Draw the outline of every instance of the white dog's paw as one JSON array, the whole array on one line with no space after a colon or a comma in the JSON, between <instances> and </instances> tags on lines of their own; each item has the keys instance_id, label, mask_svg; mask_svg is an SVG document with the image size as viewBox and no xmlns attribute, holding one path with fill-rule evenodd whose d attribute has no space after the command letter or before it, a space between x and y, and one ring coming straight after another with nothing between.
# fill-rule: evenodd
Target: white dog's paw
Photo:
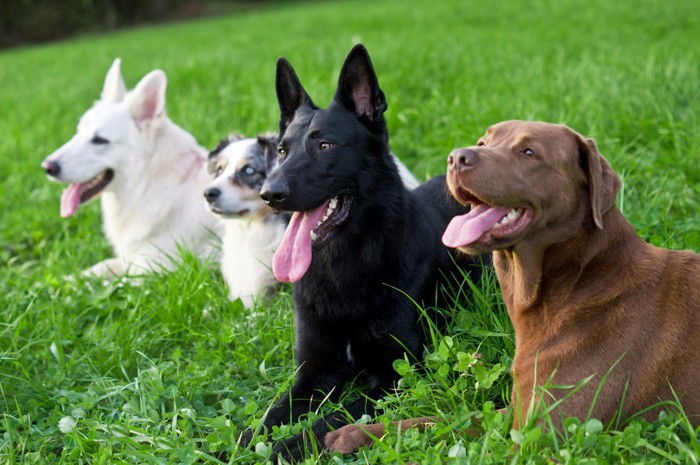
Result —
<instances>
[{"instance_id":1,"label":"white dog's paw","mask_svg":"<svg viewBox=\"0 0 700 465\"><path fill-rule=\"evenodd\" d=\"M106 284L112 280L125 274L126 268L125 264L118 258L111 258L98 263L80 273L83 277L102 278Z\"/></svg>"}]
</instances>

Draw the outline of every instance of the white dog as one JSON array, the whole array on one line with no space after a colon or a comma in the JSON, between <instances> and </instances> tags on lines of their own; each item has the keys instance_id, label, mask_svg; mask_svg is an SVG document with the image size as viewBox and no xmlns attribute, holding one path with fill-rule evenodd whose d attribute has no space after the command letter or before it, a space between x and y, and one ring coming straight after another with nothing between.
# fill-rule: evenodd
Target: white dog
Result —
<instances>
[{"instance_id":1,"label":"white dog","mask_svg":"<svg viewBox=\"0 0 700 465\"><path fill-rule=\"evenodd\" d=\"M271 270L273 256L282 238L290 218L290 214L275 214L262 200L259 194L263 183L270 171L277 165L277 135L269 134L253 138L244 138L240 136L230 136L222 141L209 155L208 170L215 178L204 192L210 210L225 219L226 230L223 241L222 273L229 289L229 298L233 300L240 298L246 307L252 306L256 297L277 283ZM410 190L420 184L405 166L395 158L398 169L404 183Z\"/></svg>"},{"instance_id":2,"label":"white dog","mask_svg":"<svg viewBox=\"0 0 700 465\"><path fill-rule=\"evenodd\" d=\"M218 233L222 230L220 219L209 213L201 201L201 193L210 181L205 170L206 152L193 137L171 121L165 114L166 75L158 69L147 74L131 92L127 92L120 70L120 60L116 59L107 73L101 97L81 118L75 136L43 161L42 166L52 180L69 183L61 198L61 216L68 217L74 214L79 206L101 194L103 229L117 256L98 263L83 273L107 279L126 274L138 274L161 268L171 269L177 262L179 246L187 248L200 257L208 257L214 251Z\"/></svg>"}]
</instances>

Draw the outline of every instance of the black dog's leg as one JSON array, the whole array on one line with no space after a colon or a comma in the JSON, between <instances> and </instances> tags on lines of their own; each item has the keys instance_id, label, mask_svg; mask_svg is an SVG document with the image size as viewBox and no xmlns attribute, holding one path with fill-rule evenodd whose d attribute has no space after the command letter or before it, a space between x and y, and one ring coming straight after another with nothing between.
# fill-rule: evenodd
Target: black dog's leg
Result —
<instances>
[{"instance_id":1,"label":"black dog's leg","mask_svg":"<svg viewBox=\"0 0 700 465\"><path fill-rule=\"evenodd\" d=\"M345 406L343 411L334 412L316 421L309 431L304 432L293 438L281 442L275 445L271 459L275 464L278 458L282 458L289 462L299 461L315 449L320 451L323 447L323 442L327 433L357 420L365 414L374 416L375 410L374 403L388 392L388 387L375 387L363 397Z\"/></svg>"},{"instance_id":2,"label":"black dog's leg","mask_svg":"<svg viewBox=\"0 0 700 465\"><path fill-rule=\"evenodd\" d=\"M296 421L302 415L318 408L324 400L337 401L344 385L352 375L352 371L347 361L346 346L342 338L334 334L316 334L306 331L300 331L302 325L297 323L297 358L300 364L297 373L295 382L289 393L271 408L263 422L264 431L269 432L273 426ZM246 448L250 443L254 432L249 429L242 437L240 445Z\"/></svg>"}]
</instances>

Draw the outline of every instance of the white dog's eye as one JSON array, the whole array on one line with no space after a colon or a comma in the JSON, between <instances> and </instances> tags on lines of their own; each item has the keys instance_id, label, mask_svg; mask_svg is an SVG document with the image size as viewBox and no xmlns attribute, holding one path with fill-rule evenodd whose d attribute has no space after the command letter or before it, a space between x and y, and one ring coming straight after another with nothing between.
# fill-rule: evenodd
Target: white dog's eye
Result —
<instances>
[{"instance_id":1,"label":"white dog's eye","mask_svg":"<svg viewBox=\"0 0 700 465\"><path fill-rule=\"evenodd\" d=\"M322 151L327 151L333 148L334 144L329 142L321 142L319 145L319 149Z\"/></svg>"},{"instance_id":2,"label":"white dog's eye","mask_svg":"<svg viewBox=\"0 0 700 465\"><path fill-rule=\"evenodd\" d=\"M96 134L95 134L91 140L89 141L93 144L98 145L102 145L110 143L108 142L110 141L106 139Z\"/></svg>"},{"instance_id":3,"label":"white dog's eye","mask_svg":"<svg viewBox=\"0 0 700 465\"><path fill-rule=\"evenodd\" d=\"M531 157L535 155L535 153L532 149L528 148L527 148L525 149L524 149L523 153L529 157Z\"/></svg>"},{"instance_id":4,"label":"white dog's eye","mask_svg":"<svg viewBox=\"0 0 700 465\"><path fill-rule=\"evenodd\" d=\"M220 176L223 172L224 168L220 165L218 165L215 170L215 174L214 172L215 177L216 177Z\"/></svg>"}]
</instances>

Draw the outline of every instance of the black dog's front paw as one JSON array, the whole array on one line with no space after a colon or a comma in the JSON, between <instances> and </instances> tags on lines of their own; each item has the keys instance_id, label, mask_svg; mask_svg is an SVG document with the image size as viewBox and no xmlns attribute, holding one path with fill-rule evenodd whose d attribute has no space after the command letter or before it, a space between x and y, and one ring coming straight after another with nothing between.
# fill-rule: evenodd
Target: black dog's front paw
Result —
<instances>
[{"instance_id":1,"label":"black dog's front paw","mask_svg":"<svg viewBox=\"0 0 700 465\"><path fill-rule=\"evenodd\" d=\"M241 447L246 448L249 446L252 440L254 435L254 431L251 429L247 429L249 430L244 431L240 438L239 442L238 442Z\"/></svg>"},{"instance_id":2,"label":"black dog's front paw","mask_svg":"<svg viewBox=\"0 0 700 465\"><path fill-rule=\"evenodd\" d=\"M306 457L321 450L322 446L312 431L306 431L294 437L278 442L273 448L273 453L269 460L276 464L278 459L282 459L290 463L296 463L301 461Z\"/></svg>"}]
</instances>

